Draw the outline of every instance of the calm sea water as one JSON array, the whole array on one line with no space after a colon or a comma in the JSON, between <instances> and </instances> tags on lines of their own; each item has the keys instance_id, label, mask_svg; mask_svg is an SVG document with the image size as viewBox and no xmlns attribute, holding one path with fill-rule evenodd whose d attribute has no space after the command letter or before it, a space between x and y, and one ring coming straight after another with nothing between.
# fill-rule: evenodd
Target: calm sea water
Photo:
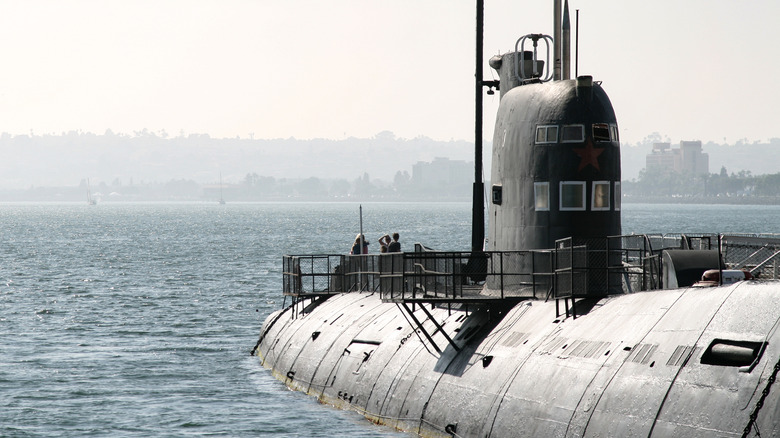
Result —
<instances>
[{"instance_id":1,"label":"calm sea water","mask_svg":"<svg viewBox=\"0 0 780 438\"><path fill-rule=\"evenodd\" d=\"M319 405L313 398L287 390L248 354L256 342L263 318L281 306L281 255L287 253L347 253L359 226L358 204L260 203L218 205L213 204L0 204L0 428L0 436L156 436L393 437L406 436L368 422L358 415ZM406 204L384 203L363 205L363 227L375 253L379 235L398 231L407 250L416 241L436 249L467 250L470 245L471 208L468 203ZM623 232L780 232L778 206L692 206L627 204L623 206Z\"/></svg>"}]
</instances>

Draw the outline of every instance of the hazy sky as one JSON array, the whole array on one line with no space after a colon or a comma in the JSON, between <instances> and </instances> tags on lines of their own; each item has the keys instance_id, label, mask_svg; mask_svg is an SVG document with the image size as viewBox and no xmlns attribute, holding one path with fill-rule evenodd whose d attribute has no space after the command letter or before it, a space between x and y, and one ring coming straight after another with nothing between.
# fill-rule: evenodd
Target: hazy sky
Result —
<instances>
[{"instance_id":1,"label":"hazy sky","mask_svg":"<svg viewBox=\"0 0 780 438\"><path fill-rule=\"evenodd\" d=\"M474 1L451 0L215 1L183 0L126 1L86 0L50 1L0 1L0 132L41 134L77 130L96 132L166 131L169 135L207 133L214 137L319 138L370 137L386 129L403 138L473 139ZM570 1L571 15L580 8L580 73L593 75L611 96L624 142L637 142L656 130L676 143L682 139L749 141L780 137L780 60L778 56L780 1L675 0L637 1L615 0ZM517 38L528 33L552 33L552 1L485 1L485 79L493 78L486 61L491 55L511 50ZM498 94L485 99L485 138L491 139Z\"/></svg>"}]
</instances>

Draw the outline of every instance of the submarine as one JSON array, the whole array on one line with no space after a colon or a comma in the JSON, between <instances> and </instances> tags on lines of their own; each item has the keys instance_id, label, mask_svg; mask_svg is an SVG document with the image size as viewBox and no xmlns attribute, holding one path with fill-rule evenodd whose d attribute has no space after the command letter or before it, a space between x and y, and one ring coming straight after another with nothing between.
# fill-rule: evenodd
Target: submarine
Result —
<instances>
[{"instance_id":1,"label":"submarine","mask_svg":"<svg viewBox=\"0 0 780 438\"><path fill-rule=\"evenodd\" d=\"M517 39L514 51L489 59L500 80L482 81L481 70L482 0L477 0L477 108L485 88L501 92L493 139L490 187L485 190L475 171L473 244L470 251L441 251L416 244L413 251L373 255L295 254L282 256L282 293L289 304L265 318L252 354L289 388L315 396L323 403L360 413L373 422L423 437L729 437L780 436L780 385L774 385L780 368L780 239L773 235L675 234L621 235L620 143L616 114L601 82L583 74L571 78L569 9L556 0L553 36L531 33ZM481 111L477 111L476 165L481 167ZM488 234L484 234L484 204L488 203Z\"/></svg>"}]
</instances>

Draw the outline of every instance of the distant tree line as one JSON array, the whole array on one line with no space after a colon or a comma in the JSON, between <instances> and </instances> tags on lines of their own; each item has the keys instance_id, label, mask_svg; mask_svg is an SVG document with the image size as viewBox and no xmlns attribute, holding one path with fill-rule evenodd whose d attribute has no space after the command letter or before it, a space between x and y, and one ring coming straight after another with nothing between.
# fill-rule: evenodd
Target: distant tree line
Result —
<instances>
[{"instance_id":1,"label":"distant tree line","mask_svg":"<svg viewBox=\"0 0 780 438\"><path fill-rule=\"evenodd\" d=\"M398 170L391 182L372 180L367 172L352 181L345 179L326 179L314 177L299 179L276 178L250 173L246 175L240 184L223 187L224 196L240 200L285 199L310 199L333 200L364 199L392 200L397 199L447 199L451 200L470 199L471 187L467 184L458 184L447 186L428 186L416 183L407 172ZM212 187L205 195L212 194L216 188Z\"/></svg>"},{"instance_id":2,"label":"distant tree line","mask_svg":"<svg viewBox=\"0 0 780 438\"><path fill-rule=\"evenodd\" d=\"M638 179L623 182L622 191L629 201L631 198L648 199L688 199L699 200L703 202L747 202L770 203L780 202L780 173L761 175L752 175L750 171L741 171L729 174L726 168L722 167L718 173L711 173L699 175L685 174L657 168L645 169L640 170Z\"/></svg>"},{"instance_id":3,"label":"distant tree line","mask_svg":"<svg viewBox=\"0 0 780 438\"><path fill-rule=\"evenodd\" d=\"M427 186L414 182L407 171L398 171L392 182L374 180L366 173L351 181L346 179L302 178L277 178L249 173L238 183L228 184L202 184L190 179L172 179L166 182L135 182L123 183L117 178L110 184L103 182L89 184L85 178L77 186L30 187L26 189L0 189L0 201L87 201L87 191L99 202L124 201L216 201L222 198L227 202L272 201L276 200L297 201L400 200L469 200L471 195L470 184L434 185Z\"/></svg>"},{"instance_id":4,"label":"distant tree line","mask_svg":"<svg viewBox=\"0 0 780 438\"><path fill-rule=\"evenodd\" d=\"M116 133L109 130L102 134L74 131L52 134L13 135L0 132L0 153L4 158L0 163L0 189L20 189L31 186L42 187L74 185L82 178L90 178L93 184L103 181L109 184L117 178L126 184L131 178L138 182L162 182L172 180L192 180L201 183L216 183L220 174L225 177L223 181L236 184L247 172L274 177L278 180L304 179L313 176L336 179L345 179L351 183L360 175L368 172L374 180L392 181L396 169L411 169L417 162L429 162L436 157L448 157L453 160L467 160L473 157L473 145L463 140L440 141L424 137L410 139L398 138L391 132L383 131L370 138L308 139L213 138L206 134L185 134L171 135L165 131L153 132L145 129L131 134Z\"/></svg>"}]
</instances>

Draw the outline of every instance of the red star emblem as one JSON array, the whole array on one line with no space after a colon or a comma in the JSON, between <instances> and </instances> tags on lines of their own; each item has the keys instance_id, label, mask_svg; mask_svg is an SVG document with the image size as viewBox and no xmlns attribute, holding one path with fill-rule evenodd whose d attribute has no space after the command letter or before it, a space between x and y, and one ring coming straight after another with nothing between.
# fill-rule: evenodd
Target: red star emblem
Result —
<instances>
[{"instance_id":1,"label":"red star emblem","mask_svg":"<svg viewBox=\"0 0 780 438\"><path fill-rule=\"evenodd\" d=\"M603 148L594 148L593 144L592 139L588 139L588 140L584 148L576 148L572 150L582 159L578 167L578 171L580 171L588 165L592 165L595 169L600 171L598 160L599 155L603 153L605 149Z\"/></svg>"}]
</instances>

